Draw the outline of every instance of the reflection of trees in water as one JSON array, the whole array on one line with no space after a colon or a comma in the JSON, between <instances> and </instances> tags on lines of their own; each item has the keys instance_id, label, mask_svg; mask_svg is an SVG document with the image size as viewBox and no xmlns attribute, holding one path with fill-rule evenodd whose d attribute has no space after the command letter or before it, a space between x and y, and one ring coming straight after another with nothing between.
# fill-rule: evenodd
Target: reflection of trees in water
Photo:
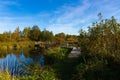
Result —
<instances>
[{"instance_id":1,"label":"reflection of trees in water","mask_svg":"<svg viewBox=\"0 0 120 80\"><path fill-rule=\"evenodd\" d=\"M13 53L17 56L19 56L21 51L22 50L25 54L24 55L28 57L30 57L31 48L26 48L22 49L14 49L8 50L0 49L0 57L3 58L7 56L8 54Z\"/></svg>"},{"instance_id":2,"label":"reflection of trees in water","mask_svg":"<svg viewBox=\"0 0 120 80\"><path fill-rule=\"evenodd\" d=\"M42 67L44 64L44 55L39 54L35 53L38 55L34 55L31 53L32 54L27 53L29 54L24 54L23 51L17 51L20 53L16 54L12 54L14 53L8 54L7 54L2 58L0 58L0 69L3 71L5 71L7 68L9 72L11 75L18 75L27 74L25 73L29 71L25 71L28 70L28 65L30 65L34 63L34 64L37 63L41 65ZM30 52L29 50L28 52Z\"/></svg>"},{"instance_id":3,"label":"reflection of trees in water","mask_svg":"<svg viewBox=\"0 0 120 80\"><path fill-rule=\"evenodd\" d=\"M11 75L20 75L25 74L25 72L27 69L27 65L34 63L32 62L34 61L30 58L26 58L23 52L21 52L20 55L20 57L18 57L14 54L8 54L5 58L1 58L0 61L0 67L2 71L5 71L7 68L9 72Z\"/></svg>"}]
</instances>

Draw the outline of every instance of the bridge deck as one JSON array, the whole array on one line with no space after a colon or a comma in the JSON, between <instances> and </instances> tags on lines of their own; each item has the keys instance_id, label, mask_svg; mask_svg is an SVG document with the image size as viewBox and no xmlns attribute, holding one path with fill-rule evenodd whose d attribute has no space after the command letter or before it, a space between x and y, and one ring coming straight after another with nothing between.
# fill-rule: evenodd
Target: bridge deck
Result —
<instances>
[{"instance_id":1,"label":"bridge deck","mask_svg":"<svg viewBox=\"0 0 120 80\"><path fill-rule=\"evenodd\" d=\"M72 50L68 56L70 58L75 58L79 57L81 53L80 52L80 48L73 47Z\"/></svg>"}]
</instances>

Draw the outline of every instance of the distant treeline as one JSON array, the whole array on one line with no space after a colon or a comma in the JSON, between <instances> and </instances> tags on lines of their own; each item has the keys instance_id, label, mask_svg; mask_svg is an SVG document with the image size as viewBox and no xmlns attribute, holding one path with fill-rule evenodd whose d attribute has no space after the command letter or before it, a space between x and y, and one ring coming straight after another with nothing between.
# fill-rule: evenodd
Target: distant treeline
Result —
<instances>
[{"instance_id":1,"label":"distant treeline","mask_svg":"<svg viewBox=\"0 0 120 80\"><path fill-rule=\"evenodd\" d=\"M25 27L22 32L19 27L16 28L14 32L8 31L10 32L5 32L2 34L0 34L0 42L10 42L17 41L15 42L24 41L51 41L49 42L58 41L62 42L67 41L77 41L77 38L79 38L75 35L69 35L62 32L54 35L52 31L49 31L45 29L42 31L41 31L37 25L35 25L31 28L29 27Z\"/></svg>"}]
</instances>

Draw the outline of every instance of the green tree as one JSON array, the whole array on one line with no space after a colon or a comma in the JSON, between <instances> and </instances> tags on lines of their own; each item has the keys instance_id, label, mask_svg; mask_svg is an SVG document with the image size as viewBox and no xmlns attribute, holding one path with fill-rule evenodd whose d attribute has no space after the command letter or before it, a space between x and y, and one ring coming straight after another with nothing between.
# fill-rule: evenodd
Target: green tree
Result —
<instances>
[{"instance_id":1,"label":"green tree","mask_svg":"<svg viewBox=\"0 0 120 80\"><path fill-rule=\"evenodd\" d=\"M15 30L14 32L15 32L19 33L20 31L19 25Z\"/></svg>"},{"instance_id":2,"label":"green tree","mask_svg":"<svg viewBox=\"0 0 120 80\"><path fill-rule=\"evenodd\" d=\"M6 35L4 34L0 34L0 41L3 42L7 41L8 39Z\"/></svg>"},{"instance_id":3,"label":"green tree","mask_svg":"<svg viewBox=\"0 0 120 80\"><path fill-rule=\"evenodd\" d=\"M28 38L30 34L30 29L31 31L30 27L25 27L23 31L23 34L25 38Z\"/></svg>"},{"instance_id":4,"label":"green tree","mask_svg":"<svg viewBox=\"0 0 120 80\"><path fill-rule=\"evenodd\" d=\"M12 40L16 41L20 41L20 37L19 33L15 32L14 31L11 35Z\"/></svg>"},{"instance_id":5,"label":"green tree","mask_svg":"<svg viewBox=\"0 0 120 80\"><path fill-rule=\"evenodd\" d=\"M11 37L12 33L11 31L7 32L4 32L3 35L5 35L7 39L7 41L11 41Z\"/></svg>"},{"instance_id":6,"label":"green tree","mask_svg":"<svg viewBox=\"0 0 120 80\"><path fill-rule=\"evenodd\" d=\"M38 41L40 40L40 34L41 32L38 26L36 25L34 25L30 31L30 35L29 36L31 40Z\"/></svg>"},{"instance_id":7,"label":"green tree","mask_svg":"<svg viewBox=\"0 0 120 80\"><path fill-rule=\"evenodd\" d=\"M88 41L84 40L86 38L83 38L86 36L87 39L88 39L89 43L88 45L87 43L87 47L86 50L87 48L90 52L88 53L98 54L102 54L104 55L109 54L113 54L115 55L119 53L120 49L120 42L119 37L120 39L119 33L120 35L120 29L119 24L113 16L111 19L108 19L102 20L101 14L99 14L99 17L100 21L98 22L93 23L91 27L88 28L88 33L87 31L86 35L84 33L85 32L80 32L79 42L81 42L81 44L85 43ZM80 46L83 47L83 46L84 45ZM84 36L82 37L80 36Z\"/></svg>"},{"instance_id":8,"label":"green tree","mask_svg":"<svg viewBox=\"0 0 120 80\"><path fill-rule=\"evenodd\" d=\"M105 80L114 80L112 79L118 80L120 79L119 75L120 69L119 70L120 65L118 65L120 62L120 23L113 17L109 18L111 19L106 19L104 20L103 21L101 13L97 16L99 17L99 21L98 21L94 23L89 27L88 26L88 31L86 31L80 30L79 40L79 44L81 48L81 51L82 55L80 57L80 64L77 68L78 74L77 72L77 77L74 78L76 78L84 80L94 80L98 79Z\"/></svg>"},{"instance_id":9,"label":"green tree","mask_svg":"<svg viewBox=\"0 0 120 80\"><path fill-rule=\"evenodd\" d=\"M77 42L78 38L76 35L68 35L67 33L66 37L66 41L69 42Z\"/></svg>"},{"instance_id":10,"label":"green tree","mask_svg":"<svg viewBox=\"0 0 120 80\"><path fill-rule=\"evenodd\" d=\"M55 35L56 41L64 42L66 37L66 35L62 32L63 33L59 33Z\"/></svg>"},{"instance_id":11,"label":"green tree","mask_svg":"<svg viewBox=\"0 0 120 80\"><path fill-rule=\"evenodd\" d=\"M53 33L45 29L44 29L41 34L41 40L44 41L54 41L54 37Z\"/></svg>"}]
</instances>

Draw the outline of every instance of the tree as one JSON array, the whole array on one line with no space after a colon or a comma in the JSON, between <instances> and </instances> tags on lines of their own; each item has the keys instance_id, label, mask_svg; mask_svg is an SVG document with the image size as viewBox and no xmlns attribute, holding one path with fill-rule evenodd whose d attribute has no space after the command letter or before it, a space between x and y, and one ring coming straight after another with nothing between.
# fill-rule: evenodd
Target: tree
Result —
<instances>
[{"instance_id":1,"label":"tree","mask_svg":"<svg viewBox=\"0 0 120 80\"><path fill-rule=\"evenodd\" d=\"M41 40L44 41L53 41L54 40L54 36L53 33L45 29L44 29L41 34Z\"/></svg>"},{"instance_id":2,"label":"tree","mask_svg":"<svg viewBox=\"0 0 120 80\"><path fill-rule=\"evenodd\" d=\"M56 41L64 42L66 37L66 35L62 32L63 33L59 33L55 35Z\"/></svg>"},{"instance_id":3,"label":"tree","mask_svg":"<svg viewBox=\"0 0 120 80\"><path fill-rule=\"evenodd\" d=\"M69 42L77 42L78 39L76 35L68 35L67 33L66 37L66 41Z\"/></svg>"},{"instance_id":4,"label":"tree","mask_svg":"<svg viewBox=\"0 0 120 80\"><path fill-rule=\"evenodd\" d=\"M30 31L30 35L29 36L31 40L39 41L40 39L40 34L41 32L38 26L36 25L34 25Z\"/></svg>"},{"instance_id":5,"label":"tree","mask_svg":"<svg viewBox=\"0 0 120 80\"><path fill-rule=\"evenodd\" d=\"M5 35L8 41L12 40L11 39L12 32L10 31L8 32L4 32L3 35Z\"/></svg>"},{"instance_id":6,"label":"tree","mask_svg":"<svg viewBox=\"0 0 120 80\"><path fill-rule=\"evenodd\" d=\"M20 41L20 37L19 33L15 32L13 32L11 36L11 38L15 41Z\"/></svg>"},{"instance_id":7,"label":"tree","mask_svg":"<svg viewBox=\"0 0 120 80\"><path fill-rule=\"evenodd\" d=\"M15 30L15 32L19 33L20 31L19 25Z\"/></svg>"},{"instance_id":8,"label":"tree","mask_svg":"<svg viewBox=\"0 0 120 80\"><path fill-rule=\"evenodd\" d=\"M28 38L30 34L30 29L31 31L30 27L25 27L23 31L23 34L25 38Z\"/></svg>"},{"instance_id":9,"label":"tree","mask_svg":"<svg viewBox=\"0 0 120 80\"><path fill-rule=\"evenodd\" d=\"M119 53L120 51L120 46L119 48L120 44L120 38L119 40L120 36L120 29L119 25L120 26L119 24L113 16L111 19L102 20L102 19L98 22L92 23L94 24L90 27L89 28L87 34L86 32L86 36L89 41L89 43L87 44L87 48L85 48L89 50L89 53L98 54L104 54L102 55L109 54L113 54L115 55ZM80 33L79 42L81 42L83 45L83 43L87 43L87 42L84 37L83 34L83 32ZM101 18L101 14L100 13L99 18ZM80 46L83 47L83 46L84 45ZM82 40L83 42L80 41ZM82 35L83 37L81 37Z\"/></svg>"},{"instance_id":10,"label":"tree","mask_svg":"<svg viewBox=\"0 0 120 80\"><path fill-rule=\"evenodd\" d=\"M0 34L0 41L3 42L8 40L7 36L4 34Z\"/></svg>"}]
</instances>

